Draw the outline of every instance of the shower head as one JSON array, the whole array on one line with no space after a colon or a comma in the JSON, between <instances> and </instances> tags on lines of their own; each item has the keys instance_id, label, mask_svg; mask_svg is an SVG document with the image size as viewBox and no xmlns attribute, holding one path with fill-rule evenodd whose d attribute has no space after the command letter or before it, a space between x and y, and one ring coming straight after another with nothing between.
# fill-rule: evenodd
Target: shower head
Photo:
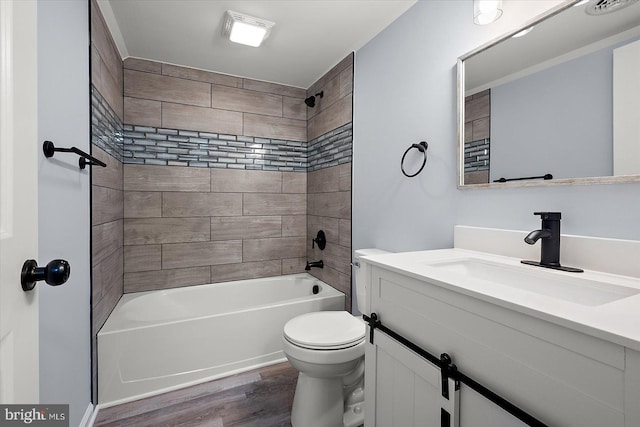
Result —
<instances>
[{"instance_id":1,"label":"shower head","mask_svg":"<svg viewBox=\"0 0 640 427\"><path fill-rule=\"evenodd\" d=\"M323 91L322 91L312 96L311 96L305 99L305 101L304 101L307 106L311 108L315 107L315 100L318 95L321 99L323 96Z\"/></svg>"}]
</instances>

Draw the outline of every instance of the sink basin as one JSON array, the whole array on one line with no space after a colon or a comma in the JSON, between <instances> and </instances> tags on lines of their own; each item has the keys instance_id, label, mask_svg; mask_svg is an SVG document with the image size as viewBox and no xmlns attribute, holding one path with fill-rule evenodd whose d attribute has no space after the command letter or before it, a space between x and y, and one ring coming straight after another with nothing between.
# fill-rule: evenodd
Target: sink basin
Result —
<instances>
[{"instance_id":1,"label":"sink basin","mask_svg":"<svg viewBox=\"0 0 640 427\"><path fill-rule=\"evenodd\" d=\"M640 289L612 284L572 273L562 273L535 267L506 264L479 259L469 258L431 262L424 264L442 273L449 273L458 280L481 280L493 283L587 306L597 306L635 295L640 293Z\"/></svg>"}]
</instances>

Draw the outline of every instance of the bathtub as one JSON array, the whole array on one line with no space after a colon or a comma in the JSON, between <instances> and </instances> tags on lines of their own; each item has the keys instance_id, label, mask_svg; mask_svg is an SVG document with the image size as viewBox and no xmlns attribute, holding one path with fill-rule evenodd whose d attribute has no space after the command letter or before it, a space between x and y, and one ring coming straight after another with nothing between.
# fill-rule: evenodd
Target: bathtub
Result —
<instances>
[{"instance_id":1,"label":"bathtub","mask_svg":"<svg viewBox=\"0 0 640 427\"><path fill-rule=\"evenodd\" d=\"M301 314L314 311L344 309L345 295L307 273L277 277L237 281L123 295L98 334L98 398L101 407L107 407L264 366L287 360L281 348L281 338L284 325L289 319ZM318 285L318 294L313 293L313 285Z\"/></svg>"}]
</instances>

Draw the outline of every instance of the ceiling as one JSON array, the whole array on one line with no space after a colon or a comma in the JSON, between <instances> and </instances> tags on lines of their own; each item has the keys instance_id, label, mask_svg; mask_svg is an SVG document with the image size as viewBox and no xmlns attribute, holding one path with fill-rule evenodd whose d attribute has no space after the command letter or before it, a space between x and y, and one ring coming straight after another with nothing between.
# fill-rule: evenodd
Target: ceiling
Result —
<instances>
[{"instance_id":1,"label":"ceiling","mask_svg":"<svg viewBox=\"0 0 640 427\"><path fill-rule=\"evenodd\" d=\"M465 60L465 85L468 95L544 69L556 64L626 40L634 39L640 36L640 2L629 2L627 7L620 7L613 12L595 16L585 13L587 9L595 4L593 0L588 4L561 5L557 8L561 12L553 14L532 26L533 30L525 36L518 38L508 38ZM530 23L523 28L531 27Z\"/></svg>"},{"instance_id":2,"label":"ceiling","mask_svg":"<svg viewBox=\"0 0 640 427\"><path fill-rule=\"evenodd\" d=\"M252 1L236 0L99 0L98 3L123 58L132 57L141 58L299 87L306 89L351 52L359 49L413 5L418 0L256 0ZM231 10L271 21L277 23L268 38L259 49L233 43L221 36L225 10Z\"/></svg>"}]
</instances>

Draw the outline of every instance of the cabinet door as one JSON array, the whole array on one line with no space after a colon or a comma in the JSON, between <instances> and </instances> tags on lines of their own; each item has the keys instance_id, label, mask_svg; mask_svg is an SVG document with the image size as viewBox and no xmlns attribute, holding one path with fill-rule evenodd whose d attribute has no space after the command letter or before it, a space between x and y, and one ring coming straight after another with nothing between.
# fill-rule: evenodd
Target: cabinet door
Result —
<instances>
[{"instance_id":1,"label":"cabinet door","mask_svg":"<svg viewBox=\"0 0 640 427\"><path fill-rule=\"evenodd\" d=\"M375 330L374 344L368 344L366 351L366 370L365 425L382 427L397 426L407 427L416 426L440 427L443 409L449 414L450 421L447 427L458 427L458 391L454 391L454 382L449 379L450 399L444 399L441 394L441 383L440 370L429 362L385 335Z\"/></svg>"}]
</instances>

